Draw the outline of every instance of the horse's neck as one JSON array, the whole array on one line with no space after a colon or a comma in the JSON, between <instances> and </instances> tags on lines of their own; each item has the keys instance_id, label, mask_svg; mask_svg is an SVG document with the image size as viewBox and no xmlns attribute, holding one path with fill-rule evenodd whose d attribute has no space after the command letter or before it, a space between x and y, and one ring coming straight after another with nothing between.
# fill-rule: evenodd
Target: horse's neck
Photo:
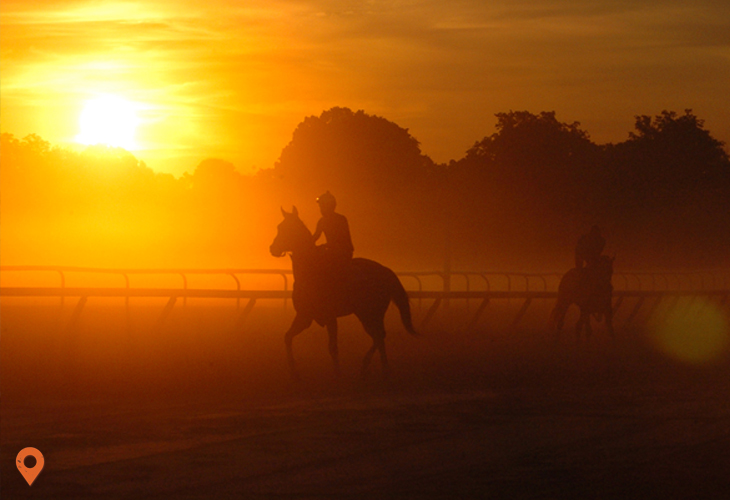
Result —
<instances>
[{"instance_id":1,"label":"horse's neck","mask_svg":"<svg viewBox=\"0 0 730 500\"><path fill-rule=\"evenodd\" d=\"M310 245L304 245L291 252L292 266L292 271L295 281L297 280L302 281L316 275L316 271L318 255L317 248L314 244Z\"/></svg>"}]
</instances>

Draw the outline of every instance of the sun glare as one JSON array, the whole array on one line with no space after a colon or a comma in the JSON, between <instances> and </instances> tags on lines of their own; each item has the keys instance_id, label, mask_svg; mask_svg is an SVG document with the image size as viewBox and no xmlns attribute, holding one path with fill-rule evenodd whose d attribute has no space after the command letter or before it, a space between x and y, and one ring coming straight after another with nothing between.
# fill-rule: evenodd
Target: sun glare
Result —
<instances>
[{"instance_id":1,"label":"sun glare","mask_svg":"<svg viewBox=\"0 0 730 500\"><path fill-rule=\"evenodd\" d=\"M76 137L76 141L82 144L89 145L103 144L109 146L119 147L129 150L138 149L135 139L135 130L140 120L137 116L135 110L137 106L133 103L114 95L103 95L87 101L80 115L79 120L80 133Z\"/></svg>"}]
</instances>

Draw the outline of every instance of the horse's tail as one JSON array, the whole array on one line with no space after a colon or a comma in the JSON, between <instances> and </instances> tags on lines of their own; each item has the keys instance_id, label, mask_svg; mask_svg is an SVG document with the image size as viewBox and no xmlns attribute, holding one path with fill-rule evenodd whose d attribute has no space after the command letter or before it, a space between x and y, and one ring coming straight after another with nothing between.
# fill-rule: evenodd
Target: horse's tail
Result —
<instances>
[{"instance_id":1,"label":"horse's tail","mask_svg":"<svg viewBox=\"0 0 730 500\"><path fill-rule=\"evenodd\" d=\"M394 302L399 310L402 322L408 332L416 337L421 335L413 328L409 299L407 293L399 279L395 273L391 272L390 281L391 300Z\"/></svg>"}]
</instances>

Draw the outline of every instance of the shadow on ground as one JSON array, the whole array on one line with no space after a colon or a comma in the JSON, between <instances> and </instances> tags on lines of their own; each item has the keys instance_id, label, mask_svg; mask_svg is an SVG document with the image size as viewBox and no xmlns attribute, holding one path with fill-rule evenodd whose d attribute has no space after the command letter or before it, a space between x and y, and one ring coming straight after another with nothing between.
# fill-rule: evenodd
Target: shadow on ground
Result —
<instances>
[{"instance_id":1,"label":"shadow on ground","mask_svg":"<svg viewBox=\"0 0 730 500\"><path fill-rule=\"evenodd\" d=\"M336 380L328 360L325 331L315 328L299 337L295 346L304 379L295 385L288 379L281 334L290 318L280 309L261 310L241 329L236 316L212 307L191 306L162 326L155 324L155 310L137 312L131 326L117 308L98 307L89 311L75 331L68 330L68 317L55 318L52 307L41 304L31 308L3 307L1 458L2 498L663 498L716 498L730 490L730 367L726 357L710 366L686 366L666 360L649 347L640 328L623 328L613 342L599 328L593 339L578 346L569 335L556 344L536 321L511 330L496 317L472 330L447 329L448 321L435 322L422 339L408 336L392 317L388 345L394 374L388 382L379 377L378 365L364 382L357 377L360 359L370 344L355 321L343 320L340 339L343 375ZM36 447L45 455L45 468L31 488L14 467L15 454L26 446Z\"/></svg>"}]
</instances>

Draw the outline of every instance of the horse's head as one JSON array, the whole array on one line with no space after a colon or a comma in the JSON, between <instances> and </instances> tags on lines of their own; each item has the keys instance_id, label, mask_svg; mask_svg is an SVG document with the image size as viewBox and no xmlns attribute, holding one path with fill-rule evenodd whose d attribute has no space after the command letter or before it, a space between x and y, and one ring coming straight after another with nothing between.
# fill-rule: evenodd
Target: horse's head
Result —
<instances>
[{"instance_id":1,"label":"horse's head","mask_svg":"<svg viewBox=\"0 0 730 500\"><path fill-rule=\"evenodd\" d=\"M311 233L303 222L299 217L297 208L294 206L292 212L288 213L282 207L281 211L284 219L277 227L277 234L273 242L270 246L270 251L273 256L278 257L282 257L288 252L292 252L315 245Z\"/></svg>"}]
</instances>

